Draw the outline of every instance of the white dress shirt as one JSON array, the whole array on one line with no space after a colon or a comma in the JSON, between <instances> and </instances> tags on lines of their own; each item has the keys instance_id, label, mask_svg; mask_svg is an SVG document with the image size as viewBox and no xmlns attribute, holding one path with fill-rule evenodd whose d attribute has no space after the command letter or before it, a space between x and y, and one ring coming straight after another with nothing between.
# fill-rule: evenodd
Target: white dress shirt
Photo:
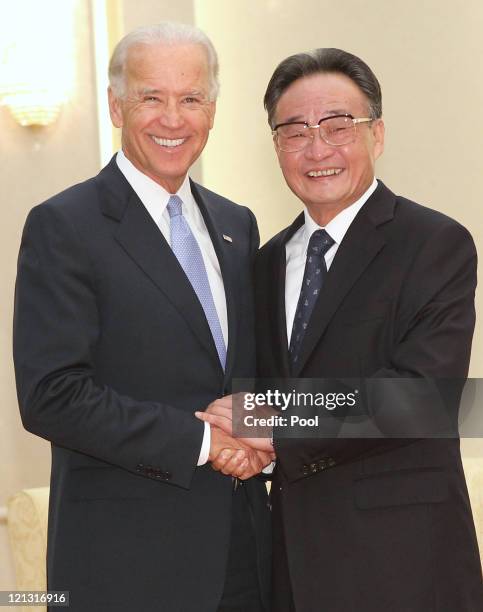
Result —
<instances>
[{"instance_id":1,"label":"white dress shirt","mask_svg":"<svg viewBox=\"0 0 483 612\"><path fill-rule=\"evenodd\" d=\"M285 307L286 311L287 337L289 346L294 319L302 284L306 261L308 243L314 231L324 228L334 241L333 245L325 254L325 260L328 271L338 249L349 227L359 211L378 186L375 178L366 192L354 203L340 212L323 228L314 221L305 206L304 212L305 222L295 233L286 245Z\"/></svg>"},{"instance_id":2,"label":"white dress shirt","mask_svg":"<svg viewBox=\"0 0 483 612\"><path fill-rule=\"evenodd\" d=\"M226 347L228 344L228 325L225 290L218 259L202 215L190 189L188 174L176 194L181 198L183 203L182 212L200 248L207 274L210 287ZM170 218L167 206L170 196L175 194L170 194L160 185L136 168L124 154L122 150L116 154L116 162L119 168L143 204L169 244L171 244L170 233ZM203 465L208 461L211 440L209 423L205 423L205 430L199 458L197 465ZM201 409L204 407L198 406L194 409Z\"/></svg>"}]
</instances>

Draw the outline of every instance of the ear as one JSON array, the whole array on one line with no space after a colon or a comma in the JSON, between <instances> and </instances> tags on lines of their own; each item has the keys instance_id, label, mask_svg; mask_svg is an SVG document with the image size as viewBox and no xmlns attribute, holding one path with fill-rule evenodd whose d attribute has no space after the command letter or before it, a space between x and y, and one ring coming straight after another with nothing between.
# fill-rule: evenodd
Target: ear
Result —
<instances>
[{"instance_id":1,"label":"ear","mask_svg":"<svg viewBox=\"0 0 483 612\"><path fill-rule=\"evenodd\" d=\"M280 158L282 153L278 147L277 144L275 135L273 135L272 138L273 144L278 160L279 165L281 168L281 163Z\"/></svg>"},{"instance_id":2,"label":"ear","mask_svg":"<svg viewBox=\"0 0 483 612\"><path fill-rule=\"evenodd\" d=\"M121 103L120 99L116 97L110 86L108 88L108 98L110 117L113 124L116 128L123 128L123 116Z\"/></svg>"},{"instance_id":3,"label":"ear","mask_svg":"<svg viewBox=\"0 0 483 612\"><path fill-rule=\"evenodd\" d=\"M378 159L382 154L384 150L384 146L385 128L384 123L382 119L378 119L374 121L372 129L373 129L374 143L374 160Z\"/></svg>"},{"instance_id":4,"label":"ear","mask_svg":"<svg viewBox=\"0 0 483 612\"><path fill-rule=\"evenodd\" d=\"M214 101L209 102L209 129L211 130L214 124L214 119L216 111L216 100L212 100Z\"/></svg>"}]
</instances>

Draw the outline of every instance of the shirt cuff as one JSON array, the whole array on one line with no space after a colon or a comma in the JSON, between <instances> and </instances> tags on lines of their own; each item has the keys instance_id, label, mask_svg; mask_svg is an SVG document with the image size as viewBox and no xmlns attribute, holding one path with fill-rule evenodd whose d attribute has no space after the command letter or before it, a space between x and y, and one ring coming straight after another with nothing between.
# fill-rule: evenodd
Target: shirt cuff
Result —
<instances>
[{"instance_id":1,"label":"shirt cuff","mask_svg":"<svg viewBox=\"0 0 483 612\"><path fill-rule=\"evenodd\" d=\"M211 442L211 436L210 425L208 422L204 422L204 426L205 426L202 444L197 465L197 466L201 466L207 463L208 461Z\"/></svg>"},{"instance_id":2,"label":"shirt cuff","mask_svg":"<svg viewBox=\"0 0 483 612\"><path fill-rule=\"evenodd\" d=\"M265 474L269 475L272 474L275 466L275 461L272 461L271 463L264 468L263 467L262 473Z\"/></svg>"}]
</instances>

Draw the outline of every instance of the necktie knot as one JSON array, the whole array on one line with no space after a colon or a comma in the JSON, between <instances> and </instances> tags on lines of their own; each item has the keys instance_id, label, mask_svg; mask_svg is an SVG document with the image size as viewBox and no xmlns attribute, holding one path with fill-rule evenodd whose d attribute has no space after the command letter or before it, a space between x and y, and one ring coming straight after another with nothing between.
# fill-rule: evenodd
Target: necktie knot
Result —
<instances>
[{"instance_id":1,"label":"necktie knot","mask_svg":"<svg viewBox=\"0 0 483 612\"><path fill-rule=\"evenodd\" d=\"M321 229L313 232L310 238L307 250L307 256L315 255L318 256L324 256L325 254L335 242L325 230Z\"/></svg>"},{"instance_id":2,"label":"necktie knot","mask_svg":"<svg viewBox=\"0 0 483 612\"><path fill-rule=\"evenodd\" d=\"M171 195L168 202L167 207L170 218L177 216L182 215L182 205L183 203L180 197L176 195Z\"/></svg>"}]
</instances>

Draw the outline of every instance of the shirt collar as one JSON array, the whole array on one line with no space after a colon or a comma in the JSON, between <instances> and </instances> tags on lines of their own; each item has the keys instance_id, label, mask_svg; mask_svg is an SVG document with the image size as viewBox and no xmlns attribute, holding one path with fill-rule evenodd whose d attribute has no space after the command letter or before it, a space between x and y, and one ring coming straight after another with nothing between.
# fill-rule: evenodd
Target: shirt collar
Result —
<instances>
[{"instance_id":1,"label":"shirt collar","mask_svg":"<svg viewBox=\"0 0 483 612\"><path fill-rule=\"evenodd\" d=\"M116 156L116 162L119 168L153 218L157 220L162 216L167 206L171 194L164 188L134 166L121 149ZM186 175L185 179L176 193L183 202L183 213L189 212L194 203L188 175Z\"/></svg>"},{"instance_id":2,"label":"shirt collar","mask_svg":"<svg viewBox=\"0 0 483 612\"><path fill-rule=\"evenodd\" d=\"M324 228L337 245L341 243L347 231L358 212L373 193L377 187L377 181L374 177L372 184L356 202L344 209L333 218ZM310 238L314 231L322 228L313 220L306 206L304 212L305 221L304 226L303 251L306 254Z\"/></svg>"}]
</instances>

